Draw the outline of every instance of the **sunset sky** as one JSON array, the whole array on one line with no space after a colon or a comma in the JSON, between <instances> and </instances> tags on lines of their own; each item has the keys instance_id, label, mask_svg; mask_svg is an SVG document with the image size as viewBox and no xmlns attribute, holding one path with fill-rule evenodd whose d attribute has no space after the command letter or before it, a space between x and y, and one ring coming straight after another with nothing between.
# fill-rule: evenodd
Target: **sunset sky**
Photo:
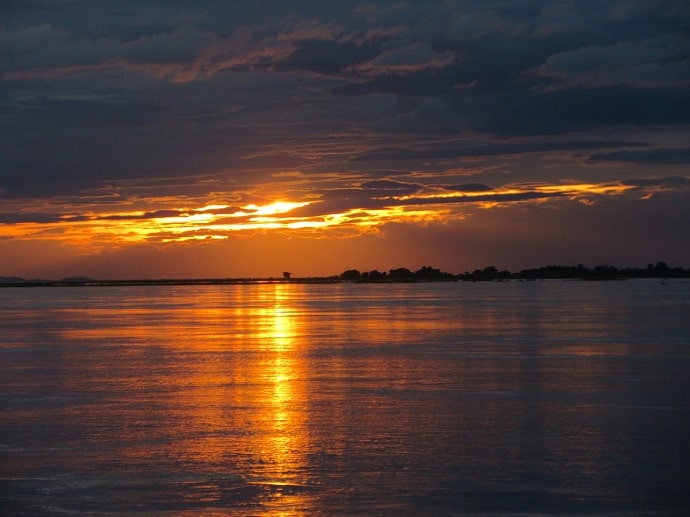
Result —
<instances>
[{"instance_id":1,"label":"sunset sky","mask_svg":"<svg viewBox=\"0 0 690 517\"><path fill-rule=\"evenodd\" d=\"M550 264L635 266L662 260L673 266L690 267L690 4L686 1L393 0L389 1L181 0L2 0L0 16L0 276L126 278L243 277L332 275L354 267L361 270L432 266L454 274L491 265L512 270Z\"/></svg>"}]
</instances>

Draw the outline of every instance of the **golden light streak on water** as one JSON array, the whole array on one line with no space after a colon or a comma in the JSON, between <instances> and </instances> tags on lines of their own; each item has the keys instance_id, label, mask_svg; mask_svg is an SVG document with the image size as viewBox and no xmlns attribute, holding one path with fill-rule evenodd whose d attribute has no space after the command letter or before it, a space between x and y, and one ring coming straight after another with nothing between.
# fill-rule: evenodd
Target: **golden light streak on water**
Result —
<instances>
[{"instance_id":1,"label":"golden light streak on water","mask_svg":"<svg viewBox=\"0 0 690 517\"><path fill-rule=\"evenodd\" d=\"M65 514L178 515L402 515L538 513L623 514L648 513L679 515L688 505L683 447L687 441L687 281L657 281L373 284L281 284L5 289L0 296L5 409L0 423L4 472L0 485L0 501L25 511L12 514L35 515L36 508L50 508Z\"/></svg>"}]
</instances>

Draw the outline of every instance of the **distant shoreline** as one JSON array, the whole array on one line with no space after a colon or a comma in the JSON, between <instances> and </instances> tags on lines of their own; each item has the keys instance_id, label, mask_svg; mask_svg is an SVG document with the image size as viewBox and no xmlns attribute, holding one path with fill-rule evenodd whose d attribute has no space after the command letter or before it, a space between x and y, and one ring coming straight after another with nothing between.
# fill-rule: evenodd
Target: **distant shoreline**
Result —
<instances>
[{"instance_id":1,"label":"distant shoreline","mask_svg":"<svg viewBox=\"0 0 690 517\"><path fill-rule=\"evenodd\" d=\"M188 285L236 285L271 284L320 283L338 283L346 281L336 277L328 277L324 278L317 277L313 278L296 278L292 279L276 278L233 278L189 279L141 279L119 280L60 280L56 281L34 280L27 280L7 282L0 281L0 287L73 287L128 286Z\"/></svg>"},{"instance_id":2,"label":"distant shoreline","mask_svg":"<svg viewBox=\"0 0 690 517\"><path fill-rule=\"evenodd\" d=\"M389 272L348 270L339 275L324 277L293 277L288 273L284 273L283 277L251 278L129 279L121 280L99 280L82 277L75 277L58 280L29 280L18 277L0 277L0 287L70 287L123 286L206 285L302 284L369 283L409 283L470 281L547 280L555 279L562 280L603 281L650 278L655 279L690 278L690 269L668 266L662 261L643 268L628 268L620 269L613 266L597 266L591 269L583 266L546 266L534 269L526 269L516 273L505 270L499 270L493 266L456 275L426 266L414 272L404 268L391 269Z\"/></svg>"}]
</instances>

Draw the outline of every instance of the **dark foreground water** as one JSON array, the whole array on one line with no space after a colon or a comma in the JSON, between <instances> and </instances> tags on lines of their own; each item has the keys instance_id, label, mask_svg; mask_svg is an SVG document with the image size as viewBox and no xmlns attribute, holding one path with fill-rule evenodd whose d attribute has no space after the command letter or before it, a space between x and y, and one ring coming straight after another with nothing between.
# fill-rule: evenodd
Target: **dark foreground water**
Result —
<instances>
[{"instance_id":1,"label":"dark foreground water","mask_svg":"<svg viewBox=\"0 0 690 517\"><path fill-rule=\"evenodd\" d=\"M690 509L690 281L637 280L620 282L528 282L356 285L270 285L0 288L0 515L7 515L527 515L675 515Z\"/></svg>"}]
</instances>

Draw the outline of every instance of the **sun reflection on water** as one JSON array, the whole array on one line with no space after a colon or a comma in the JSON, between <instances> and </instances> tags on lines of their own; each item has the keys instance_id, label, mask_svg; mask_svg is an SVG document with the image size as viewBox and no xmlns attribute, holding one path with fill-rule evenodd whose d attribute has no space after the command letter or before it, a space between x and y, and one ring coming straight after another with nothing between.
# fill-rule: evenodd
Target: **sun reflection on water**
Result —
<instances>
[{"instance_id":1,"label":"sun reflection on water","mask_svg":"<svg viewBox=\"0 0 690 517\"><path fill-rule=\"evenodd\" d=\"M271 488L270 493L274 496L265 501L271 512L281 515L293 515L285 508L300 508L305 495L300 488L309 482L304 476L308 469L305 458L309 449L305 406L306 398L304 391L306 369L302 339L304 322L300 318L300 312L294 304L295 286L283 285L267 285L262 288L263 304L256 314L258 330L255 337L259 342L259 348L262 359L257 364L265 395L262 400L260 421L266 426L261 433L256 433L256 448L260 453L263 464L262 470L256 477L256 482Z\"/></svg>"},{"instance_id":2,"label":"sun reflection on water","mask_svg":"<svg viewBox=\"0 0 690 517\"><path fill-rule=\"evenodd\" d=\"M578 282L406 285L258 285L40 289L8 299L1 312L5 366L0 369L8 393L1 423L6 492L29 508L61 508L62 513L200 515L288 515L425 514L503 510L510 501L546 501L548 511L563 502L567 508L621 514L652 501L638 498L636 488L650 481L649 469L674 501L660 511L687 503L684 464L678 457L683 435L678 418L688 407L683 371L685 284L638 282L602 286ZM639 443L651 446L636 453Z\"/></svg>"},{"instance_id":3,"label":"sun reflection on water","mask_svg":"<svg viewBox=\"0 0 690 517\"><path fill-rule=\"evenodd\" d=\"M118 307L104 305L83 310L60 309L61 319L90 321L90 325L74 325L59 331L69 343L99 343L93 350L101 369L92 371L94 384L108 383L115 372L111 367L123 359L108 354L126 352L132 367L125 372L127 398L113 403L113 408L125 408L119 413L104 413L104 418L132 440L141 439L141 429L153 425L159 442L157 446L124 448L118 454L130 464L143 463L151 465L168 457L182 472L199 472L202 479L241 480L256 489L258 502L272 515L299 515L308 507L313 482L310 478L307 381L309 376L307 322L299 302L303 286L266 284L196 291L188 288L172 319L160 299L150 299L147 308L137 308L126 302L129 296L142 296L140 291L126 289L111 301ZM220 501L229 497L222 487L224 483L234 486L242 481L219 481L216 493L192 483L185 498L199 502L209 497ZM138 404L153 404L154 411L140 414L126 408L136 408ZM68 388L75 393L90 387L76 384Z\"/></svg>"}]
</instances>

